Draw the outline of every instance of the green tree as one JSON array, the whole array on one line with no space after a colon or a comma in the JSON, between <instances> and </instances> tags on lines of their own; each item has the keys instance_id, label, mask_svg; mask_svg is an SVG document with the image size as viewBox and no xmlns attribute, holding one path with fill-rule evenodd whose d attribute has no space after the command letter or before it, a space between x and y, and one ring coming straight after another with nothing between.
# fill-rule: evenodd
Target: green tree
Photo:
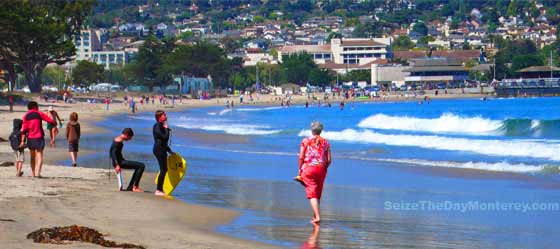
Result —
<instances>
[{"instance_id":1,"label":"green tree","mask_svg":"<svg viewBox=\"0 0 560 249\"><path fill-rule=\"evenodd\" d=\"M309 79L309 73L318 66L314 62L311 55L304 53L296 53L284 57L281 66L285 72L287 81L290 83L295 83L301 86L305 86Z\"/></svg>"},{"instance_id":2,"label":"green tree","mask_svg":"<svg viewBox=\"0 0 560 249\"><path fill-rule=\"evenodd\" d=\"M393 46L393 50L408 50L414 48L415 45L410 39L407 35L400 35L402 36L398 36L394 41L392 45Z\"/></svg>"},{"instance_id":3,"label":"green tree","mask_svg":"<svg viewBox=\"0 0 560 249\"><path fill-rule=\"evenodd\" d=\"M46 65L52 63L63 64L72 60L75 50L72 37L78 34L86 17L90 12L94 0L72 1L42 1L20 0L2 0L0 4L0 47L6 48L0 50L3 56L21 67L27 80L30 92L41 92L41 75Z\"/></svg>"},{"instance_id":4,"label":"green tree","mask_svg":"<svg viewBox=\"0 0 560 249\"><path fill-rule=\"evenodd\" d=\"M65 77L65 73L64 69L60 66L56 65L52 66L49 66L44 69L41 78L42 82L52 83L56 84L60 86Z\"/></svg>"},{"instance_id":5,"label":"green tree","mask_svg":"<svg viewBox=\"0 0 560 249\"><path fill-rule=\"evenodd\" d=\"M208 43L200 42L195 45L181 45L164 57L161 68L157 69L157 74L164 76L183 74L190 75L196 77L206 77L210 75L217 86L227 87L229 77L234 71L236 67L234 61L227 58L224 50L215 45L210 44Z\"/></svg>"},{"instance_id":6,"label":"green tree","mask_svg":"<svg viewBox=\"0 0 560 249\"><path fill-rule=\"evenodd\" d=\"M426 36L428 33L428 29L425 23L421 22L417 22L413 27L412 31L421 34L422 36Z\"/></svg>"},{"instance_id":7,"label":"green tree","mask_svg":"<svg viewBox=\"0 0 560 249\"><path fill-rule=\"evenodd\" d=\"M322 86L326 86L330 85L333 80L333 76L331 74L327 69L315 68L309 73L309 82L314 85Z\"/></svg>"},{"instance_id":8,"label":"green tree","mask_svg":"<svg viewBox=\"0 0 560 249\"><path fill-rule=\"evenodd\" d=\"M74 84L83 85L81 84L89 85L94 83L98 83L99 81L103 80L104 75L104 71L103 66L99 65L95 63L84 60L78 62L76 66L72 72L72 81Z\"/></svg>"},{"instance_id":9,"label":"green tree","mask_svg":"<svg viewBox=\"0 0 560 249\"><path fill-rule=\"evenodd\" d=\"M154 35L149 35L142 46L140 47L137 55L134 60L129 64L128 70L132 75L135 82L149 87L153 87L157 85L161 85L165 82L158 81L163 77L158 77L157 70L162 66L164 54L167 52L166 45L162 42L157 39Z\"/></svg>"},{"instance_id":10,"label":"green tree","mask_svg":"<svg viewBox=\"0 0 560 249\"><path fill-rule=\"evenodd\" d=\"M544 65L544 62L542 57L536 54L531 54L527 55L518 55L513 57L512 62L511 70L515 73L516 71L527 67L534 66L540 66Z\"/></svg>"},{"instance_id":11,"label":"green tree","mask_svg":"<svg viewBox=\"0 0 560 249\"><path fill-rule=\"evenodd\" d=\"M367 37L378 37L382 35L383 33L383 28L381 24L378 22L368 21L366 22L357 24L354 29L353 34L354 37L362 38Z\"/></svg>"},{"instance_id":12,"label":"green tree","mask_svg":"<svg viewBox=\"0 0 560 249\"><path fill-rule=\"evenodd\" d=\"M509 16L516 16L519 12L518 4L516 0L512 0L509 4L506 11L506 15Z\"/></svg>"},{"instance_id":13,"label":"green tree","mask_svg":"<svg viewBox=\"0 0 560 249\"><path fill-rule=\"evenodd\" d=\"M371 80L371 70L352 70L345 74L340 78L342 82L343 81L350 81L354 82L361 81L365 81L370 82Z\"/></svg>"}]
</instances>

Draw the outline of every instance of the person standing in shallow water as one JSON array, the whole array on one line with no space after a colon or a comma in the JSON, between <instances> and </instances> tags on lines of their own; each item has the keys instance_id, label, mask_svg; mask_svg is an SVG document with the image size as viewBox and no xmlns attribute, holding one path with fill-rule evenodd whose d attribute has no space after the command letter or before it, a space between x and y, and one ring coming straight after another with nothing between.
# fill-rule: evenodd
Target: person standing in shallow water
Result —
<instances>
[{"instance_id":1,"label":"person standing in shallow water","mask_svg":"<svg viewBox=\"0 0 560 249\"><path fill-rule=\"evenodd\" d=\"M165 112L161 110L155 111L155 116L156 122L153 127L153 133L154 141L153 152L158 162L160 169L160 173L157 180L157 189L154 195L164 196L163 187L164 182L167 171L167 157L169 152L169 154L173 153L169 146L169 141L171 129L169 129L167 122L167 117Z\"/></svg>"},{"instance_id":2,"label":"person standing in shallow water","mask_svg":"<svg viewBox=\"0 0 560 249\"><path fill-rule=\"evenodd\" d=\"M313 122L311 125L311 129L312 137L304 138L301 143L298 162L300 176L295 178L305 186L306 195L310 202L313 213L312 224L319 224L321 219L320 216L320 201L324 182L327 174L327 170L332 161L330 145L328 141L320 136L324 126L318 122Z\"/></svg>"}]
</instances>

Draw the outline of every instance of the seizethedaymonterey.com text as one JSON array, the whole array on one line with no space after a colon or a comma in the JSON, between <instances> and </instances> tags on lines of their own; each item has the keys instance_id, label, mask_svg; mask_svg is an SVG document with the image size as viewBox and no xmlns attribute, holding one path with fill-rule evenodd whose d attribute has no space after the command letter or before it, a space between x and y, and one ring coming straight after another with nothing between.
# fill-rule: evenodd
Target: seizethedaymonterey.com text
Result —
<instances>
[{"instance_id":1,"label":"seizethedaymonterey.com text","mask_svg":"<svg viewBox=\"0 0 560 249\"><path fill-rule=\"evenodd\" d=\"M499 212L504 211L527 212L560 211L560 202L504 202L496 201L492 202L470 201L463 202L449 201L440 201L421 200L413 202L404 202L384 201L384 210L403 211L447 211L460 212L483 211Z\"/></svg>"}]
</instances>

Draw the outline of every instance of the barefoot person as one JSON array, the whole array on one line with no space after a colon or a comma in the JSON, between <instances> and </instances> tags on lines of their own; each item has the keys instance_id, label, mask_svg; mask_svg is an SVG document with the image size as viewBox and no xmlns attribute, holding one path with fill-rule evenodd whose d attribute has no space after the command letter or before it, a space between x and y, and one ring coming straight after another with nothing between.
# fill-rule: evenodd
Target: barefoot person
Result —
<instances>
[{"instance_id":1,"label":"barefoot person","mask_svg":"<svg viewBox=\"0 0 560 249\"><path fill-rule=\"evenodd\" d=\"M76 112L72 112L69 117L69 121L66 128L66 136L68 144L68 148L72 161L72 166L75 167L77 166L77 154L79 150L79 142L81 134L80 125L78 122L78 115Z\"/></svg>"},{"instance_id":2,"label":"barefoot person","mask_svg":"<svg viewBox=\"0 0 560 249\"><path fill-rule=\"evenodd\" d=\"M327 169L331 163L331 154L330 145L328 141L320 136L324 126L318 122L313 122L311 125L312 136L303 139L300 148L298 164L299 166L301 181L305 187L306 195L310 202L314 214L311 223L316 224L320 224L320 201L324 182L327 173Z\"/></svg>"},{"instance_id":3,"label":"barefoot person","mask_svg":"<svg viewBox=\"0 0 560 249\"><path fill-rule=\"evenodd\" d=\"M124 145L123 142L131 140L134 135L132 128L125 128L119 136L115 137L112 144L110 148L110 157L114 168L116 173L119 174L121 171L121 169L134 169L134 172L126 191L143 192L139 185L145 166L144 164L136 161L125 160L122 154L122 150Z\"/></svg>"},{"instance_id":4,"label":"barefoot person","mask_svg":"<svg viewBox=\"0 0 560 249\"><path fill-rule=\"evenodd\" d=\"M168 153L173 153L170 148L169 145L170 130L167 123L167 117L164 111L159 110L155 112L156 125L154 123L153 130L154 144L153 148L153 152L158 162L160 169L160 173L157 180L157 189L154 195L162 196L166 194L163 191L163 186L167 169L167 159Z\"/></svg>"},{"instance_id":5,"label":"barefoot person","mask_svg":"<svg viewBox=\"0 0 560 249\"><path fill-rule=\"evenodd\" d=\"M45 144L44 136L44 132L42 126L42 121L46 121L49 125L56 125L55 121L45 114L39 111L37 102L32 101L27 104L28 111L23 117L22 134L20 147L24 147L25 136L27 133L27 145L30 151L30 163L33 177L41 177L41 172L43 160L43 152Z\"/></svg>"},{"instance_id":6,"label":"barefoot person","mask_svg":"<svg viewBox=\"0 0 560 249\"><path fill-rule=\"evenodd\" d=\"M49 107L46 113L54 122L54 124L47 124L47 130L49 130L50 136L50 147L54 147L55 145L56 140L55 139L57 135L59 132L57 125L57 119L60 125L62 122L57 112L57 111L54 110L52 106L49 106Z\"/></svg>"},{"instance_id":7,"label":"barefoot person","mask_svg":"<svg viewBox=\"0 0 560 249\"><path fill-rule=\"evenodd\" d=\"M22 170L24 159L24 147L21 147L22 141L21 142L22 136L21 130L23 121L20 119L14 119L13 122L13 130L9 137L10 144L13 150L15 157L16 163L15 161L17 173L16 174L17 177L21 177L23 174Z\"/></svg>"}]
</instances>

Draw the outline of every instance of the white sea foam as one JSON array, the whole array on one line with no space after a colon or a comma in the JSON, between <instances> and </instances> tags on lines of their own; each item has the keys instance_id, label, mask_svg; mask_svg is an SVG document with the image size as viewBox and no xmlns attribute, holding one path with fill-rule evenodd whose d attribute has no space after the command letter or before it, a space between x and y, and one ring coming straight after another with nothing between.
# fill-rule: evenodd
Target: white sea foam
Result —
<instances>
[{"instance_id":1,"label":"white sea foam","mask_svg":"<svg viewBox=\"0 0 560 249\"><path fill-rule=\"evenodd\" d=\"M367 160L389 162L434 167L458 168L465 169L471 169L489 171L505 172L526 173L533 173L542 172L549 165L530 165L521 163L519 164L512 164L505 162L492 163L482 162L464 162L442 161L433 161L418 159L392 159L376 158L372 159L368 158L348 157L348 159Z\"/></svg>"},{"instance_id":2,"label":"white sea foam","mask_svg":"<svg viewBox=\"0 0 560 249\"><path fill-rule=\"evenodd\" d=\"M325 131L321 135L330 140L354 143L373 143L390 145L395 146L412 146L430 149L457 151L461 151L494 156L528 157L535 158L540 158L557 161L560 161L560 144L542 143L520 140L489 140L477 139L457 138L433 135L418 135L384 134L379 133L368 130L363 130L359 131L351 129L346 129L342 131ZM299 136L309 136L310 130L304 130L299 132Z\"/></svg>"},{"instance_id":3,"label":"white sea foam","mask_svg":"<svg viewBox=\"0 0 560 249\"><path fill-rule=\"evenodd\" d=\"M265 107L261 108L238 108L234 110L238 111L242 111L249 112L260 111L275 110L285 108L283 107Z\"/></svg>"},{"instance_id":4,"label":"white sea foam","mask_svg":"<svg viewBox=\"0 0 560 249\"><path fill-rule=\"evenodd\" d=\"M202 123L192 122L188 122L190 123L180 124L176 126L188 129L197 129L211 131L220 131L228 134L241 135L264 135L273 134L281 132L281 130L272 130L267 126L248 125L232 124L214 124L206 125Z\"/></svg>"},{"instance_id":5,"label":"white sea foam","mask_svg":"<svg viewBox=\"0 0 560 249\"><path fill-rule=\"evenodd\" d=\"M492 120L479 117L463 117L448 113L446 113L437 118L431 119L418 118L405 116L390 116L382 114L373 115L361 121L358 126L362 128L366 128L394 130L417 131L437 133L458 133L481 134L491 134L496 132L501 127L502 123L501 121Z\"/></svg>"}]
</instances>

